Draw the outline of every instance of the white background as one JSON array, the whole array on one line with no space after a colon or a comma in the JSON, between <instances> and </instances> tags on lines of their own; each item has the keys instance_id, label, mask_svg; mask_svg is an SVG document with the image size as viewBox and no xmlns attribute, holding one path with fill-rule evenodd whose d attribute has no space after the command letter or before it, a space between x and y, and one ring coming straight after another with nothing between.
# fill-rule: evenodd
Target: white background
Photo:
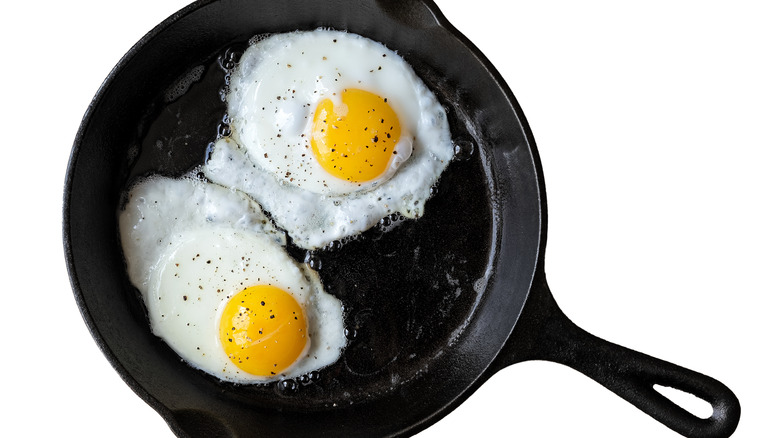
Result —
<instances>
[{"instance_id":1,"label":"white background","mask_svg":"<svg viewBox=\"0 0 780 438\"><path fill-rule=\"evenodd\" d=\"M549 1L508 3L500 0L441 1L439 6L451 22L486 54L510 85L529 120L541 154L549 202L548 280L562 310L586 330L615 342L711 375L729 385L741 399L743 414L736 438L777 434L776 395L780 390L776 357L778 343L780 184L780 13L773 2L667 1ZM74 435L92 437L171 436L166 424L120 380L91 339L75 305L66 274L61 241L61 205L63 181L72 141L87 105L114 64L149 29L186 4L186 0L114 2L88 0L58 1L8 3L0 19L3 99L1 123L5 138L0 168L3 302L2 331L2 437L22 430L25 436ZM499 373L449 416L422 433L420 437L525 436L673 437L678 436L597 384L564 366L541 362L518 364Z\"/></svg>"}]
</instances>

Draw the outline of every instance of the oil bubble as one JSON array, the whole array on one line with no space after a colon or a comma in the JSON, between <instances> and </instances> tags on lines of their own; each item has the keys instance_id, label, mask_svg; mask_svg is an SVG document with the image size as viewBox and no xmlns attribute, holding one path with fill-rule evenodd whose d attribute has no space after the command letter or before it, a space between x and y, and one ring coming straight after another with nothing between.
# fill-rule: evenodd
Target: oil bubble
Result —
<instances>
[{"instance_id":1,"label":"oil bubble","mask_svg":"<svg viewBox=\"0 0 780 438\"><path fill-rule=\"evenodd\" d=\"M474 142L467 140L456 140L453 143L454 160L459 161L464 161L468 159L473 155L474 149Z\"/></svg>"},{"instance_id":2,"label":"oil bubble","mask_svg":"<svg viewBox=\"0 0 780 438\"><path fill-rule=\"evenodd\" d=\"M322 267L322 263L319 257L311 251L306 251L304 259L304 263L306 264L311 268L315 270L320 270Z\"/></svg>"},{"instance_id":3,"label":"oil bubble","mask_svg":"<svg viewBox=\"0 0 780 438\"><path fill-rule=\"evenodd\" d=\"M295 380L291 379L286 379L278 382L276 386L276 391L281 395L289 396L296 392L298 388L298 385Z\"/></svg>"},{"instance_id":4,"label":"oil bubble","mask_svg":"<svg viewBox=\"0 0 780 438\"><path fill-rule=\"evenodd\" d=\"M218 129L218 136L221 137L227 137L231 135L231 129L229 124L221 123L220 122Z\"/></svg>"},{"instance_id":5,"label":"oil bubble","mask_svg":"<svg viewBox=\"0 0 780 438\"><path fill-rule=\"evenodd\" d=\"M357 339L358 335L358 331L356 327L346 327L344 331L345 337L349 340L353 340Z\"/></svg>"},{"instance_id":6,"label":"oil bubble","mask_svg":"<svg viewBox=\"0 0 780 438\"><path fill-rule=\"evenodd\" d=\"M229 72L234 69L240 58L242 49L237 46L227 48L223 54L218 58L218 62L221 68L227 72Z\"/></svg>"}]
</instances>

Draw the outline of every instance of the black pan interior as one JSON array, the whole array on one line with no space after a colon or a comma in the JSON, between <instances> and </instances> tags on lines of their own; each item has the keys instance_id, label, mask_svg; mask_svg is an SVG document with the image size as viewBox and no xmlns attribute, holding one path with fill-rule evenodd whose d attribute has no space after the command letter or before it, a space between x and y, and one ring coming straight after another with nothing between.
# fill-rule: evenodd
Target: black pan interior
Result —
<instances>
[{"instance_id":1,"label":"black pan interior","mask_svg":"<svg viewBox=\"0 0 780 438\"><path fill-rule=\"evenodd\" d=\"M358 435L409 434L445 414L475 388L514 326L527 294L539 253L542 218L535 152L519 108L501 80L476 49L449 27L431 2L389 2L223 1L195 3L155 29L130 51L104 85L86 115L71 158L65 197L65 238L73 285L86 321L105 354L129 385L164 416L176 433L254 435L259 428L269 436L317 432L322 435L340 435L346 430ZM445 105L458 154L439 182L422 218L396 222L388 229L380 224L342 247L307 252L287 244L292 257L315 265L327 290L343 301L350 341L339 362L318 372L311 383L300 379L272 385L246 386L228 385L187 366L161 341L150 333L143 305L126 276L117 237L116 212L123 192L138 178L151 174L178 176L203 163L210 144L223 129L225 106L219 95L225 83L225 64L235 60L253 35L322 27L348 30L376 40L399 52ZM193 69L203 66L205 74L181 96L171 102L165 94Z\"/></svg>"}]
</instances>

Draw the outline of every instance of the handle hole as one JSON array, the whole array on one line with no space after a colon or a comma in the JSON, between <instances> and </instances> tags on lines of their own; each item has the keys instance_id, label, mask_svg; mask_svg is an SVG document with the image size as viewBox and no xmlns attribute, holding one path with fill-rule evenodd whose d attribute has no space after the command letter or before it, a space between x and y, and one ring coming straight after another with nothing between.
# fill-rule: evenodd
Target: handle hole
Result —
<instances>
[{"instance_id":1,"label":"handle hole","mask_svg":"<svg viewBox=\"0 0 780 438\"><path fill-rule=\"evenodd\" d=\"M655 384L653 387L656 391L690 413L701 419L709 419L713 414L713 408L710 403L687 392L671 387Z\"/></svg>"}]
</instances>

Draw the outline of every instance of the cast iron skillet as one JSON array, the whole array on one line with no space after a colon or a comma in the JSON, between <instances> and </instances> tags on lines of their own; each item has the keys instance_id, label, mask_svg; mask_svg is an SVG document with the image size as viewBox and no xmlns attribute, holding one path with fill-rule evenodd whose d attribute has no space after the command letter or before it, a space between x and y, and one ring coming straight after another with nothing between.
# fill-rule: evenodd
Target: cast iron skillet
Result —
<instances>
[{"instance_id":1,"label":"cast iron skillet","mask_svg":"<svg viewBox=\"0 0 780 438\"><path fill-rule=\"evenodd\" d=\"M728 437L736 428L740 413L739 401L727 387L712 378L601 340L578 328L563 315L550 294L545 278L546 201L539 157L526 120L504 81L481 53L446 21L430 0L333 0L326 2L274 0L218 0L193 3L163 22L134 46L111 73L87 111L75 141L67 173L64 198L64 245L72 286L83 317L99 347L129 386L164 417L177 436L404 436L418 432L453 410L495 372L515 362L537 359L559 362L584 373L680 434L690 437ZM400 52L445 105L456 145L457 157L444 174L421 219L402 221L387 231L378 226L342 247L307 253L290 245L291 255L318 268L328 291L344 301L350 342L337 363L305 378L262 386L236 386L223 383L184 364L163 342L150 333L143 305L127 279L117 235L117 211L123 191L139 176L155 173L176 176L202 163L219 128L224 109L218 91L225 81L221 67L234 61L252 35L327 27L359 33ZM689 392L713 404L712 417L699 420L652 389L657 384ZM196 66L204 66L204 75L182 97L165 99L165 91Z\"/></svg>"}]
</instances>

